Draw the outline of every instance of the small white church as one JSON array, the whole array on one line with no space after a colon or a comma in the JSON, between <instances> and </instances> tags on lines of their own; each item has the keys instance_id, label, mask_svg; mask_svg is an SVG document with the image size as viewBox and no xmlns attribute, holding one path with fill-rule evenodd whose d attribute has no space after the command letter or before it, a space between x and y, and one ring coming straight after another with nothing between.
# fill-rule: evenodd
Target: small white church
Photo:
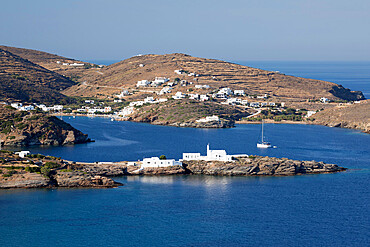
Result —
<instances>
[{"instance_id":1,"label":"small white church","mask_svg":"<svg viewBox=\"0 0 370 247\"><path fill-rule=\"evenodd\" d=\"M226 151L224 150L211 150L208 143L207 148L207 155L202 157L200 153L183 153L183 160L196 160L215 161L232 161L232 159L233 155L227 155Z\"/></svg>"}]
</instances>

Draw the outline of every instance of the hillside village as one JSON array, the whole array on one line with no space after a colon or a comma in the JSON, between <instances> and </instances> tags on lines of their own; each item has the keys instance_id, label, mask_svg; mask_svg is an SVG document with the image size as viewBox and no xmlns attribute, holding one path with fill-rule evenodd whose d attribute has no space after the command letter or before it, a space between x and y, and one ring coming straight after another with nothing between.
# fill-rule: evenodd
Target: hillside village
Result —
<instances>
[{"instance_id":1,"label":"hillside village","mask_svg":"<svg viewBox=\"0 0 370 247\"><path fill-rule=\"evenodd\" d=\"M287 109L284 102L277 103L270 100L271 97L267 94L259 95L250 95L246 90L238 89L233 90L229 87L224 87L217 89L212 89L208 84L198 84L197 81L198 74L191 72L187 72L182 69L173 70L175 75L186 75L192 79L188 80L180 80L177 76L173 79L164 77L157 77L153 80L139 80L136 85L136 89L122 89L120 93L111 96L109 101L101 102L99 100L85 99L76 108L76 105L72 108L67 105L59 105L47 106L44 104L25 104L17 102L1 102L1 104L8 104L14 108L23 111L32 111L38 109L45 112L56 113L65 113L86 114L90 116L97 115L106 115L112 118L112 120L126 120L143 106L163 103L169 100L178 100L180 101L185 99L202 102L211 101L218 104L232 106L252 110L254 119L250 116L248 120L251 121L261 119L255 117L262 111L271 109L275 112L283 112ZM219 122L219 116L213 114L196 120L196 122ZM309 118L318 111L305 110L303 117ZM316 102L325 105L331 102L328 98L322 97ZM133 101L143 95L147 95L149 93L154 96L147 96L143 99ZM84 64L74 64L62 63L66 66L81 66ZM298 112L302 109L295 109ZM359 103L358 100L353 103ZM124 107L120 107L123 103ZM55 62L60 64L60 61ZM351 102L346 104L352 104Z\"/></svg>"},{"instance_id":2,"label":"hillside village","mask_svg":"<svg viewBox=\"0 0 370 247\"><path fill-rule=\"evenodd\" d=\"M361 103L364 98L361 92L355 92L334 83L289 76L279 72L267 71L213 59L198 58L183 54L149 55L136 56L108 66L97 65L33 50L1 46L1 63L0 74L5 82L0 88L5 93L0 95L0 104L7 104L20 111L33 111L38 110L52 114L70 114L94 116L106 116L114 120L125 120L186 127L232 127L235 121L252 122L268 119L275 121L313 121L316 112L337 107ZM14 82L21 91L13 92L7 85ZM35 78L29 71L37 71L39 77ZM62 81L62 87L57 83ZM50 79L52 84L46 82ZM27 87L22 86L26 83Z\"/></svg>"}]
</instances>

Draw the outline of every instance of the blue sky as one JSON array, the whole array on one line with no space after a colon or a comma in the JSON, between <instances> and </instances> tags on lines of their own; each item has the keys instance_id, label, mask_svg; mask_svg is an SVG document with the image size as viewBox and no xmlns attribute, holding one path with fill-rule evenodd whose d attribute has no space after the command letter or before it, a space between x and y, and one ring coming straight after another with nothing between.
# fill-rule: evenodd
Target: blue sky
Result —
<instances>
[{"instance_id":1,"label":"blue sky","mask_svg":"<svg viewBox=\"0 0 370 247\"><path fill-rule=\"evenodd\" d=\"M201 57L229 60L248 60L351 61L370 60L370 0L201 0L150 0L5 0L0 0L0 43L4 45L36 49L84 60L121 60L135 55L152 53L159 54L179 52Z\"/></svg>"}]
</instances>

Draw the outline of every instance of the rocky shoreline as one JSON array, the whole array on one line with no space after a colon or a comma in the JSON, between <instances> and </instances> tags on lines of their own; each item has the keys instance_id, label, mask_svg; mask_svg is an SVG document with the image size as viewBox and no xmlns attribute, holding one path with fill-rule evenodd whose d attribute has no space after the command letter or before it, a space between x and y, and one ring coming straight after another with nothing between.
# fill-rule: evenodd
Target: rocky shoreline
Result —
<instances>
[{"instance_id":1,"label":"rocky shoreline","mask_svg":"<svg viewBox=\"0 0 370 247\"><path fill-rule=\"evenodd\" d=\"M121 176L132 176L145 175L149 176L168 175L201 175L224 176L288 176L309 174L332 173L344 171L347 169L334 164L327 164L322 162L293 160L285 158L280 158L257 156L250 156L246 158L239 158L229 162L213 161L183 161L183 166L176 166L140 169L140 166L129 166L127 162L107 163L85 163L64 161L54 157L45 157L42 161L38 160L38 165L29 166L36 163L33 158L16 158L14 154L9 154L7 158L1 157L2 163L0 167L0 189L17 188L48 188L67 187L67 188L78 187L111 188L123 185L123 184L116 182L110 177Z\"/></svg>"}]
</instances>

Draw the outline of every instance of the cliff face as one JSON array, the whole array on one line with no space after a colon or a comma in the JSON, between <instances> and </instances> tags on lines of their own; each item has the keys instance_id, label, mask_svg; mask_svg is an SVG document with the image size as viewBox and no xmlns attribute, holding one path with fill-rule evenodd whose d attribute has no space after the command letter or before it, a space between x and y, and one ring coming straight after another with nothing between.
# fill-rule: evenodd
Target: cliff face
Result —
<instances>
[{"instance_id":1,"label":"cliff face","mask_svg":"<svg viewBox=\"0 0 370 247\"><path fill-rule=\"evenodd\" d=\"M60 145L84 143L89 142L90 140L87 135L74 128L69 124L53 116L49 116L44 113L38 112L22 112L8 106L0 106L0 136L2 145L17 146L42 145Z\"/></svg>"},{"instance_id":2,"label":"cliff face","mask_svg":"<svg viewBox=\"0 0 370 247\"><path fill-rule=\"evenodd\" d=\"M332 127L336 127L356 129L360 130L366 133L370 133L370 99L365 101L360 101L362 102L350 105L345 105L323 110L317 113L312 116L313 122L315 124L323 125Z\"/></svg>"}]
</instances>

